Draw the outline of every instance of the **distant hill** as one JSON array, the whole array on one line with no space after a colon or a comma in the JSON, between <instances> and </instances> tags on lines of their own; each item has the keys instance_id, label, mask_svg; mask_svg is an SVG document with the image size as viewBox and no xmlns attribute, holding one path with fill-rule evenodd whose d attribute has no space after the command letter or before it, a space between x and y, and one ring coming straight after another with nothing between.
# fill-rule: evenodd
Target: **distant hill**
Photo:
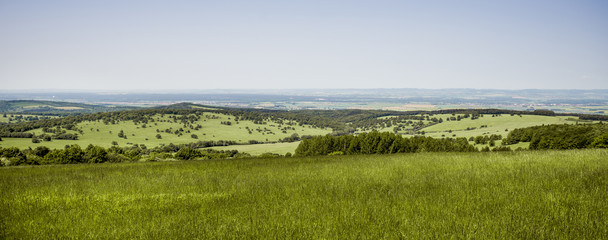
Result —
<instances>
[{"instance_id":1,"label":"distant hill","mask_svg":"<svg viewBox=\"0 0 608 240\"><path fill-rule=\"evenodd\" d=\"M95 105L79 103L55 101L24 100L23 100L11 100L7 101L0 101L0 113L18 113L41 114L74 114L91 113L102 112L119 111L140 109L137 107L111 106L107 105Z\"/></svg>"},{"instance_id":2,"label":"distant hill","mask_svg":"<svg viewBox=\"0 0 608 240\"><path fill-rule=\"evenodd\" d=\"M225 109L225 108L213 106L197 104L186 102L181 102L183 103L179 103L155 107L151 108L154 109L198 109L217 110Z\"/></svg>"}]
</instances>

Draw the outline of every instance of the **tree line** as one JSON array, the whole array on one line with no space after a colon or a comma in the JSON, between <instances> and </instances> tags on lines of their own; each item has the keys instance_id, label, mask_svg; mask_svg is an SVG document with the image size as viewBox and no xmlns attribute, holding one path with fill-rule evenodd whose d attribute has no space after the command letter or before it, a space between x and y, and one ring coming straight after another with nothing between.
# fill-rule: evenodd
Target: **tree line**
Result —
<instances>
[{"instance_id":1,"label":"tree line","mask_svg":"<svg viewBox=\"0 0 608 240\"><path fill-rule=\"evenodd\" d=\"M571 149L594 148L608 148L608 124L599 123L597 124L582 124L570 125L566 124L558 125L546 125L515 129L508 134L508 136L501 141L505 145L515 144L521 142L530 142L529 149L533 150L544 149Z\"/></svg>"},{"instance_id":2,"label":"tree line","mask_svg":"<svg viewBox=\"0 0 608 240\"><path fill-rule=\"evenodd\" d=\"M303 156L355 154L380 154L403 153L428 152L474 152L478 150L470 144L466 138L448 138L440 139L429 137L422 137L418 136L409 138L389 132L375 132L365 133L355 135L334 136L330 135L313 137L309 139L305 139L300 143L295 151L296 156Z\"/></svg>"},{"instance_id":3,"label":"tree line","mask_svg":"<svg viewBox=\"0 0 608 240\"><path fill-rule=\"evenodd\" d=\"M250 154L238 152L237 150L225 150L197 149L200 145L195 143L191 144L183 144L177 145L171 144L150 149L146 148L145 145L138 145L123 147L114 146L107 148L99 146L89 145L83 149L78 144L68 145L63 149L50 149L45 146L40 146L33 149L20 149L16 147L0 148L0 166L7 165L13 166L20 165L63 164L92 163L101 163L108 162L112 163L125 162L131 162L143 160L150 161L157 161L171 159L183 160L202 159L222 159L252 157Z\"/></svg>"}]
</instances>

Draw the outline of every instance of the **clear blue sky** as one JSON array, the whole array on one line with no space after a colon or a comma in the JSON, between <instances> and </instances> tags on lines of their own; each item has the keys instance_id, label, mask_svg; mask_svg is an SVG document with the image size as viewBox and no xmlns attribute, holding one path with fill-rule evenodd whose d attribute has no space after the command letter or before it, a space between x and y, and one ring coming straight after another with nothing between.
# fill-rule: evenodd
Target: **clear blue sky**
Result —
<instances>
[{"instance_id":1,"label":"clear blue sky","mask_svg":"<svg viewBox=\"0 0 608 240\"><path fill-rule=\"evenodd\" d=\"M0 6L0 89L183 89L270 88L485 88L508 89L543 88L554 89L608 89L608 0L590 1L585 0L425 1L195 1L55 1L2 0Z\"/></svg>"}]
</instances>

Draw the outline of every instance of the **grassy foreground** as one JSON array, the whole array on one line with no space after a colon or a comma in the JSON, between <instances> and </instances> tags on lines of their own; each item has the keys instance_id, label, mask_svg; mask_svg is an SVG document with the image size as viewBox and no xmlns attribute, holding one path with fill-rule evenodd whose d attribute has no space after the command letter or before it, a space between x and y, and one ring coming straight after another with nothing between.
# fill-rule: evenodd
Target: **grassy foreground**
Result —
<instances>
[{"instance_id":1,"label":"grassy foreground","mask_svg":"<svg viewBox=\"0 0 608 240\"><path fill-rule=\"evenodd\" d=\"M400 155L334 156L302 158L256 159L84 165L67 165L0 168L0 239L39 238L43 239L70 238L152 239L215 238L324 238L341 239L418 238L529 239L607 239L608 233L608 152L604 150L578 150L498 153L430 153Z\"/></svg>"}]
</instances>

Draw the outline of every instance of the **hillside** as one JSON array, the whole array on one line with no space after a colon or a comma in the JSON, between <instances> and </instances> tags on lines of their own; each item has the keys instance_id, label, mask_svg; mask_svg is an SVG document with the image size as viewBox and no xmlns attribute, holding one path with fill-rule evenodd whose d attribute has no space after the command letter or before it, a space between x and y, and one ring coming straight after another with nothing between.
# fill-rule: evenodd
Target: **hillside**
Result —
<instances>
[{"instance_id":1,"label":"hillside","mask_svg":"<svg viewBox=\"0 0 608 240\"><path fill-rule=\"evenodd\" d=\"M56 115L75 114L90 113L114 111L132 110L138 108L134 107L115 106L107 105L95 105L71 102L53 101L25 100L11 100L9 101L0 101L0 113L12 113Z\"/></svg>"},{"instance_id":2,"label":"hillside","mask_svg":"<svg viewBox=\"0 0 608 240\"><path fill-rule=\"evenodd\" d=\"M0 119L10 124L0 124L0 147L35 148L39 146L46 146L52 149L63 148L67 145L78 144L83 148L91 144L104 147L117 146L121 147L142 145L152 147L173 144L204 143L197 146L217 146L254 144L247 147L234 146L218 148L224 150L244 150L258 154L268 152L283 154L287 152L293 153L298 144L278 144L282 142L292 142L313 136L326 134L341 135L357 134L375 131L391 132L408 137L417 136L430 136L436 138L456 138L465 137L473 144L472 137L493 135L500 140L514 129L547 124L572 124L598 122L590 119L601 119L606 116L586 115L562 115L547 111L524 112L492 109L463 110L417 111L404 112L371 110L310 110L288 111L257 109L225 108L187 103L176 104L139 110L104 112L63 117L54 117L30 115L16 115L10 114ZM479 149L488 146L489 142L475 145ZM528 147L525 142L511 148Z\"/></svg>"}]
</instances>

